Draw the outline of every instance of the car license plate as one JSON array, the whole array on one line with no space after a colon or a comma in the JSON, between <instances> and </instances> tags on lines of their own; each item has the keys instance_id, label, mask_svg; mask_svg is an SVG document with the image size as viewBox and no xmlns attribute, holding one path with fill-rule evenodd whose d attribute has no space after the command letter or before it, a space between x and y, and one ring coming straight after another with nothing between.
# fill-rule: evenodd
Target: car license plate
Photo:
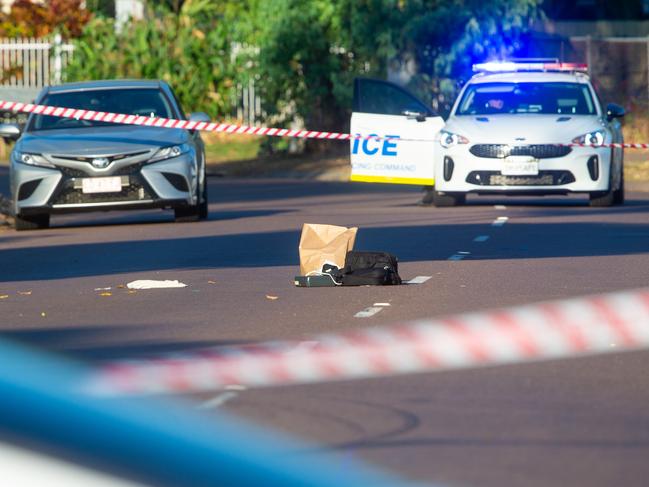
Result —
<instances>
[{"instance_id":1,"label":"car license plate","mask_svg":"<svg viewBox=\"0 0 649 487\"><path fill-rule=\"evenodd\" d=\"M108 177L86 178L82 178L82 193L102 193L121 192L122 188L122 184L121 177L117 176L118 177Z\"/></svg>"},{"instance_id":2,"label":"car license plate","mask_svg":"<svg viewBox=\"0 0 649 487\"><path fill-rule=\"evenodd\" d=\"M538 175L539 170L538 167L538 162L535 158L525 157L510 156L504 159L503 166L501 172L502 175L507 176L517 176Z\"/></svg>"}]
</instances>

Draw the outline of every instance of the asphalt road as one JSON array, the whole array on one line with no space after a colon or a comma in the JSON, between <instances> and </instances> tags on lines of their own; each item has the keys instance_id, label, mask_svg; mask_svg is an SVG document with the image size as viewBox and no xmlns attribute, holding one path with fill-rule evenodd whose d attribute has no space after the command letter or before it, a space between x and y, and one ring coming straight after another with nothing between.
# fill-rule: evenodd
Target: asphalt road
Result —
<instances>
[{"instance_id":1,"label":"asphalt road","mask_svg":"<svg viewBox=\"0 0 649 487\"><path fill-rule=\"evenodd\" d=\"M90 214L55 217L51 230L19 233L0 229L0 297L0 330L6 336L92 362L210 346L282 338L306 340L315 333L344 330L467 311L646 286L649 281L649 194L631 193L624 208L589 209L584 198L470 198L466 207L445 209L417 206L418 189L407 187L299 181L211 179L210 184L210 220L204 223L174 224L170 213L152 212ZM649 352L635 352L601 357L330 384L239 391L191 397L205 408L224 409L314 441L317 446L303 455L335 455L343 469L349 458L362 458L412 479L458 486L645 486L649 477ZM399 256L401 277L431 276L424 284L381 288L293 288L293 277L298 271L298 242L301 225L307 221L360 227L356 249L389 251ZM136 279L179 279L188 288L129 292L119 286ZM370 318L354 318L355 313L379 301L391 304ZM0 192L6 187L6 172L0 171ZM500 226L492 225L500 216L509 218Z\"/></svg>"}]
</instances>

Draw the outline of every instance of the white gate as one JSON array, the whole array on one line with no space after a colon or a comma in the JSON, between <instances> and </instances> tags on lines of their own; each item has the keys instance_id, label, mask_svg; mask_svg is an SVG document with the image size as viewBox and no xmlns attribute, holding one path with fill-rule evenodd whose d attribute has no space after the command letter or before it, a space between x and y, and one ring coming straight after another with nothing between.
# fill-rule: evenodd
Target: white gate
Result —
<instances>
[{"instance_id":1,"label":"white gate","mask_svg":"<svg viewBox=\"0 0 649 487\"><path fill-rule=\"evenodd\" d=\"M61 82L63 69L69 60L73 50L73 45L62 42L61 36L57 35L50 39L16 38L0 39L0 85L4 87L14 87L38 89L51 84L57 84Z\"/></svg>"}]
</instances>

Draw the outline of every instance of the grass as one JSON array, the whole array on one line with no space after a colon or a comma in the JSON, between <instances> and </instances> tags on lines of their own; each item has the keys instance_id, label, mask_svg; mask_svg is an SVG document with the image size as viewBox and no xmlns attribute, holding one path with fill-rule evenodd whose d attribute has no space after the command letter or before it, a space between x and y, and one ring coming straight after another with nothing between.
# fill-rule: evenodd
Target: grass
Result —
<instances>
[{"instance_id":1,"label":"grass","mask_svg":"<svg viewBox=\"0 0 649 487\"><path fill-rule=\"evenodd\" d=\"M207 164L216 164L255 159L258 155L263 138L258 136L242 135L234 135L219 133L202 133L202 137L205 143Z\"/></svg>"}]
</instances>

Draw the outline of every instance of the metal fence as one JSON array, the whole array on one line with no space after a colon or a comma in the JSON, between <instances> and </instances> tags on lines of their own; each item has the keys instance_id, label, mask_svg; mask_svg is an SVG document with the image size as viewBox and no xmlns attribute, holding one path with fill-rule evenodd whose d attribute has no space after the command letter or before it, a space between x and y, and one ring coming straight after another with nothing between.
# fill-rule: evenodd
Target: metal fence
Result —
<instances>
[{"instance_id":1,"label":"metal fence","mask_svg":"<svg viewBox=\"0 0 649 487\"><path fill-rule=\"evenodd\" d=\"M0 39L0 94L7 99L30 103L42 87L49 85L56 85L62 82L65 68L73 54L74 48L73 44L65 43L59 34L49 39L21 38ZM263 116L261 100L253 80L246 83L237 85L232 101L231 116L246 125L253 125L259 122Z\"/></svg>"}]
</instances>

